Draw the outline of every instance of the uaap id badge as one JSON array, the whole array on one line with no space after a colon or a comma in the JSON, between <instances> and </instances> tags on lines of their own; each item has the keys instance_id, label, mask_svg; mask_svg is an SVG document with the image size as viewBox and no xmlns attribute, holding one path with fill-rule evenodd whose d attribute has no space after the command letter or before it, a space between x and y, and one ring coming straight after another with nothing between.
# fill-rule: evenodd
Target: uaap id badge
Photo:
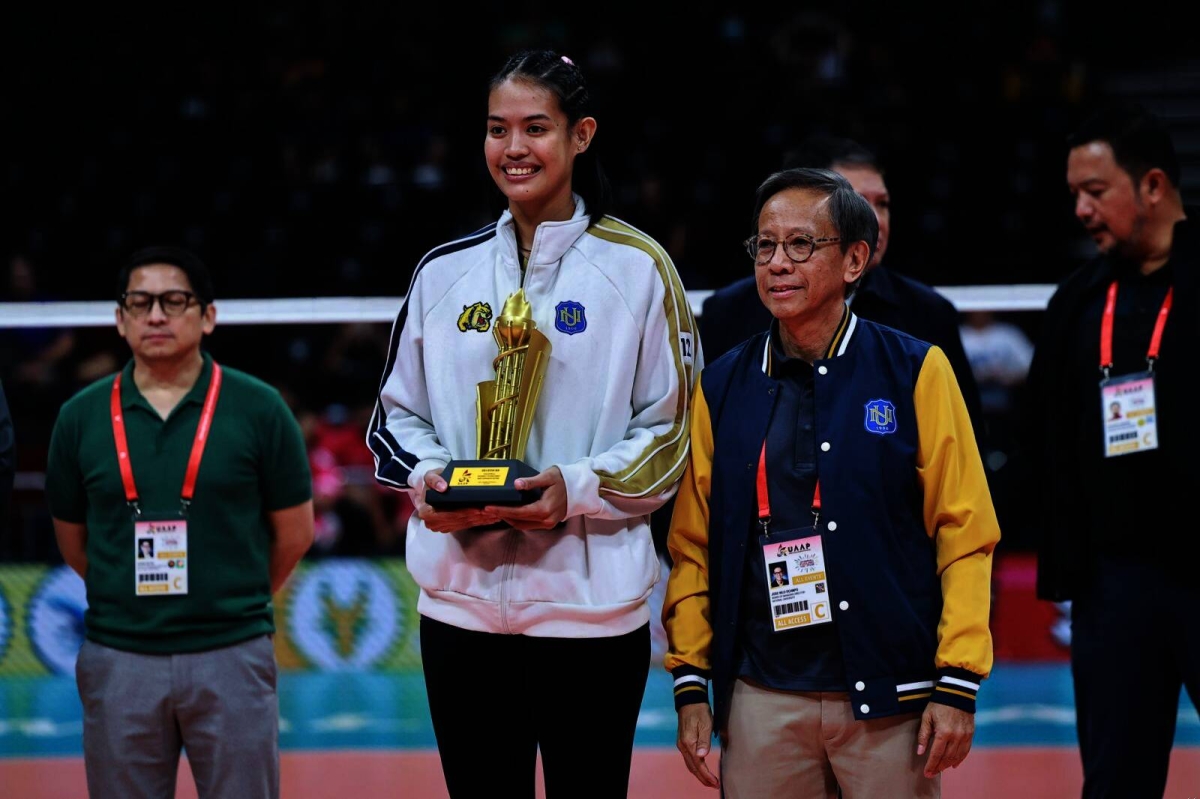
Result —
<instances>
[{"instance_id":1,"label":"uaap id badge","mask_svg":"<svg viewBox=\"0 0 1200 799\"><path fill-rule=\"evenodd\" d=\"M1152 450L1158 448L1157 417L1155 406L1155 394L1153 372L1141 372L1101 381L1100 386L1101 411L1103 422L1104 446L1105 457L1114 457Z\"/></svg>"},{"instance_id":2,"label":"uaap id badge","mask_svg":"<svg viewBox=\"0 0 1200 799\"><path fill-rule=\"evenodd\" d=\"M1173 288L1168 288L1158 313L1146 353L1147 370L1114 378L1109 375L1113 366L1113 332L1118 285L1114 280L1108 290L1101 321L1100 348L1100 398L1105 458L1114 457L1158 449L1157 418L1154 379L1154 366L1159 356L1164 329L1172 306Z\"/></svg>"},{"instance_id":3,"label":"uaap id badge","mask_svg":"<svg viewBox=\"0 0 1200 799\"><path fill-rule=\"evenodd\" d=\"M143 517L130 454L121 399L121 373L117 374L113 382L110 400L111 419L118 463L127 502L132 512L133 524L134 591L137 598L186 595L188 591L188 536L187 513L194 497L199 470L215 411L222 381L222 371L217 363L213 361L210 382L198 424L181 491L179 518L170 518L171 514L155 514L149 517Z\"/></svg>"},{"instance_id":4,"label":"uaap id badge","mask_svg":"<svg viewBox=\"0 0 1200 799\"><path fill-rule=\"evenodd\" d=\"M775 632L832 622L829 604L828 582L821 537L810 527L760 537L763 548L767 588L773 628Z\"/></svg>"},{"instance_id":5,"label":"uaap id badge","mask_svg":"<svg viewBox=\"0 0 1200 799\"><path fill-rule=\"evenodd\" d=\"M764 442L759 459L757 479L758 520L763 532L758 539L763 552L765 568L765 585L774 633L832 622L826 569L821 536L815 531L821 506L819 479L815 487L811 506L814 518L813 526L774 533L770 532L771 516L766 470L766 447Z\"/></svg>"},{"instance_id":6,"label":"uaap id badge","mask_svg":"<svg viewBox=\"0 0 1200 799\"><path fill-rule=\"evenodd\" d=\"M139 596L155 595L159 596L186 595L188 591L187 523L184 519L157 521L136 521L134 526L135 540L135 593Z\"/></svg>"}]
</instances>

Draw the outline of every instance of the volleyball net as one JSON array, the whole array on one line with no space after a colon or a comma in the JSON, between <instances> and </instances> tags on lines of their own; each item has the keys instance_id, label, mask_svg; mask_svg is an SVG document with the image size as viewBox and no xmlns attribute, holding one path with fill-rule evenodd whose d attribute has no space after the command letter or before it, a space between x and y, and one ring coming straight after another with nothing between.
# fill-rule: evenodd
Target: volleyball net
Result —
<instances>
[{"instance_id":1,"label":"volleyball net","mask_svg":"<svg viewBox=\"0 0 1200 799\"><path fill-rule=\"evenodd\" d=\"M403 296L383 297L330 297L239 299L218 299L215 304L220 308L219 324L261 324L392 323L404 300ZM0 303L0 328L23 327L88 327L113 325L115 301L69 301L54 302ZM1012 284L1002 285L935 287L961 311L988 310L998 312L1039 311L1044 309L1054 288L1053 284ZM686 292L694 314L701 316L703 302L713 292L707 289Z\"/></svg>"}]
</instances>

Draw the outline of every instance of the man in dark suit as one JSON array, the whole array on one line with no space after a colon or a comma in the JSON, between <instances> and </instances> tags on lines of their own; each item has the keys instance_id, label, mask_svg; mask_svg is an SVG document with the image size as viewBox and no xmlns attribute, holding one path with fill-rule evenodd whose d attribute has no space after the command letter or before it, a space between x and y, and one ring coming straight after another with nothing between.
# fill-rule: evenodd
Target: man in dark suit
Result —
<instances>
[{"instance_id":1,"label":"man in dark suit","mask_svg":"<svg viewBox=\"0 0 1200 799\"><path fill-rule=\"evenodd\" d=\"M958 311L950 301L929 286L882 266L890 232L890 198L881 166L872 152L853 140L823 136L809 138L786 159L785 167L828 168L844 176L872 206L879 221L879 235L876 250L859 287L850 301L852 311L863 318L892 327L940 347L948 358L958 381L978 440L984 439L979 391L961 342ZM770 326L772 318L759 298L753 273L715 292L704 301L699 326L706 362L710 363L737 344Z\"/></svg>"}]
</instances>

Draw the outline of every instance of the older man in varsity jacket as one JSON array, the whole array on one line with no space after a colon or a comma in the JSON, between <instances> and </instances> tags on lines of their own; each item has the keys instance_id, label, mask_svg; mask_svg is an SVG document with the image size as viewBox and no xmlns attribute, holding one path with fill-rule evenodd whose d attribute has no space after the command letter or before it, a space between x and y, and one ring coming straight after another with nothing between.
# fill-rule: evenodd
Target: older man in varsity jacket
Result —
<instances>
[{"instance_id":1,"label":"older man in varsity jacket","mask_svg":"<svg viewBox=\"0 0 1200 799\"><path fill-rule=\"evenodd\" d=\"M946 356L939 347L857 317L845 302L869 262L878 231L874 211L843 177L827 170L793 169L771 175L758 189L755 234L745 244L755 262L759 296L775 318L770 328L735 348L702 371L693 396L692 444L667 543L674 562L663 611L679 716L679 746L688 767L705 785L719 784L705 761L714 724L722 742L721 777L727 797L794 796L939 797L941 771L963 762L972 742L976 691L993 664L989 616L991 556L1000 532L966 406ZM782 560L789 585L771 588L767 575ZM708 709L710 678L715 715Z\"/></svg>"}]
</instances>

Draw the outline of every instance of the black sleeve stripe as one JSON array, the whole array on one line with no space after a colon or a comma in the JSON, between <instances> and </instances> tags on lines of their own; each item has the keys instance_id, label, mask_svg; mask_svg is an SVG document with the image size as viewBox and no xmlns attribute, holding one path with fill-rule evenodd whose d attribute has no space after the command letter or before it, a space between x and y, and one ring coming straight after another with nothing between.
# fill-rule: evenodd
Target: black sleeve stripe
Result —
<instances>
[{"instance_id":1,"label":"black sleeve stripe","mask_svg":"<svg viewBox=\"0 0 1200 799\"><path fill-rule=\"evenodd\" d=\"M409 290L393 325L389 341L388 353L377 393L376 401L368 427L367 444L376 458L376 478L390 485L398 483L406 485L409 469L404 460L415 464L419 459L404 451L389 432L387 444L393 449L383 458L383 451L375 442L374 432L386 432L386 415L382 406L382 391L395 365L399 342L408 315L408 299L417 278L423 268L434 259L482 244L496 235L496 223L492 223L466 237L435 248L425 255L418 264L410 281ZM401 466L399 470L388 466L389 460ZM403 479L397 480L397 474Z\"/></svg>"}]
</instances>

